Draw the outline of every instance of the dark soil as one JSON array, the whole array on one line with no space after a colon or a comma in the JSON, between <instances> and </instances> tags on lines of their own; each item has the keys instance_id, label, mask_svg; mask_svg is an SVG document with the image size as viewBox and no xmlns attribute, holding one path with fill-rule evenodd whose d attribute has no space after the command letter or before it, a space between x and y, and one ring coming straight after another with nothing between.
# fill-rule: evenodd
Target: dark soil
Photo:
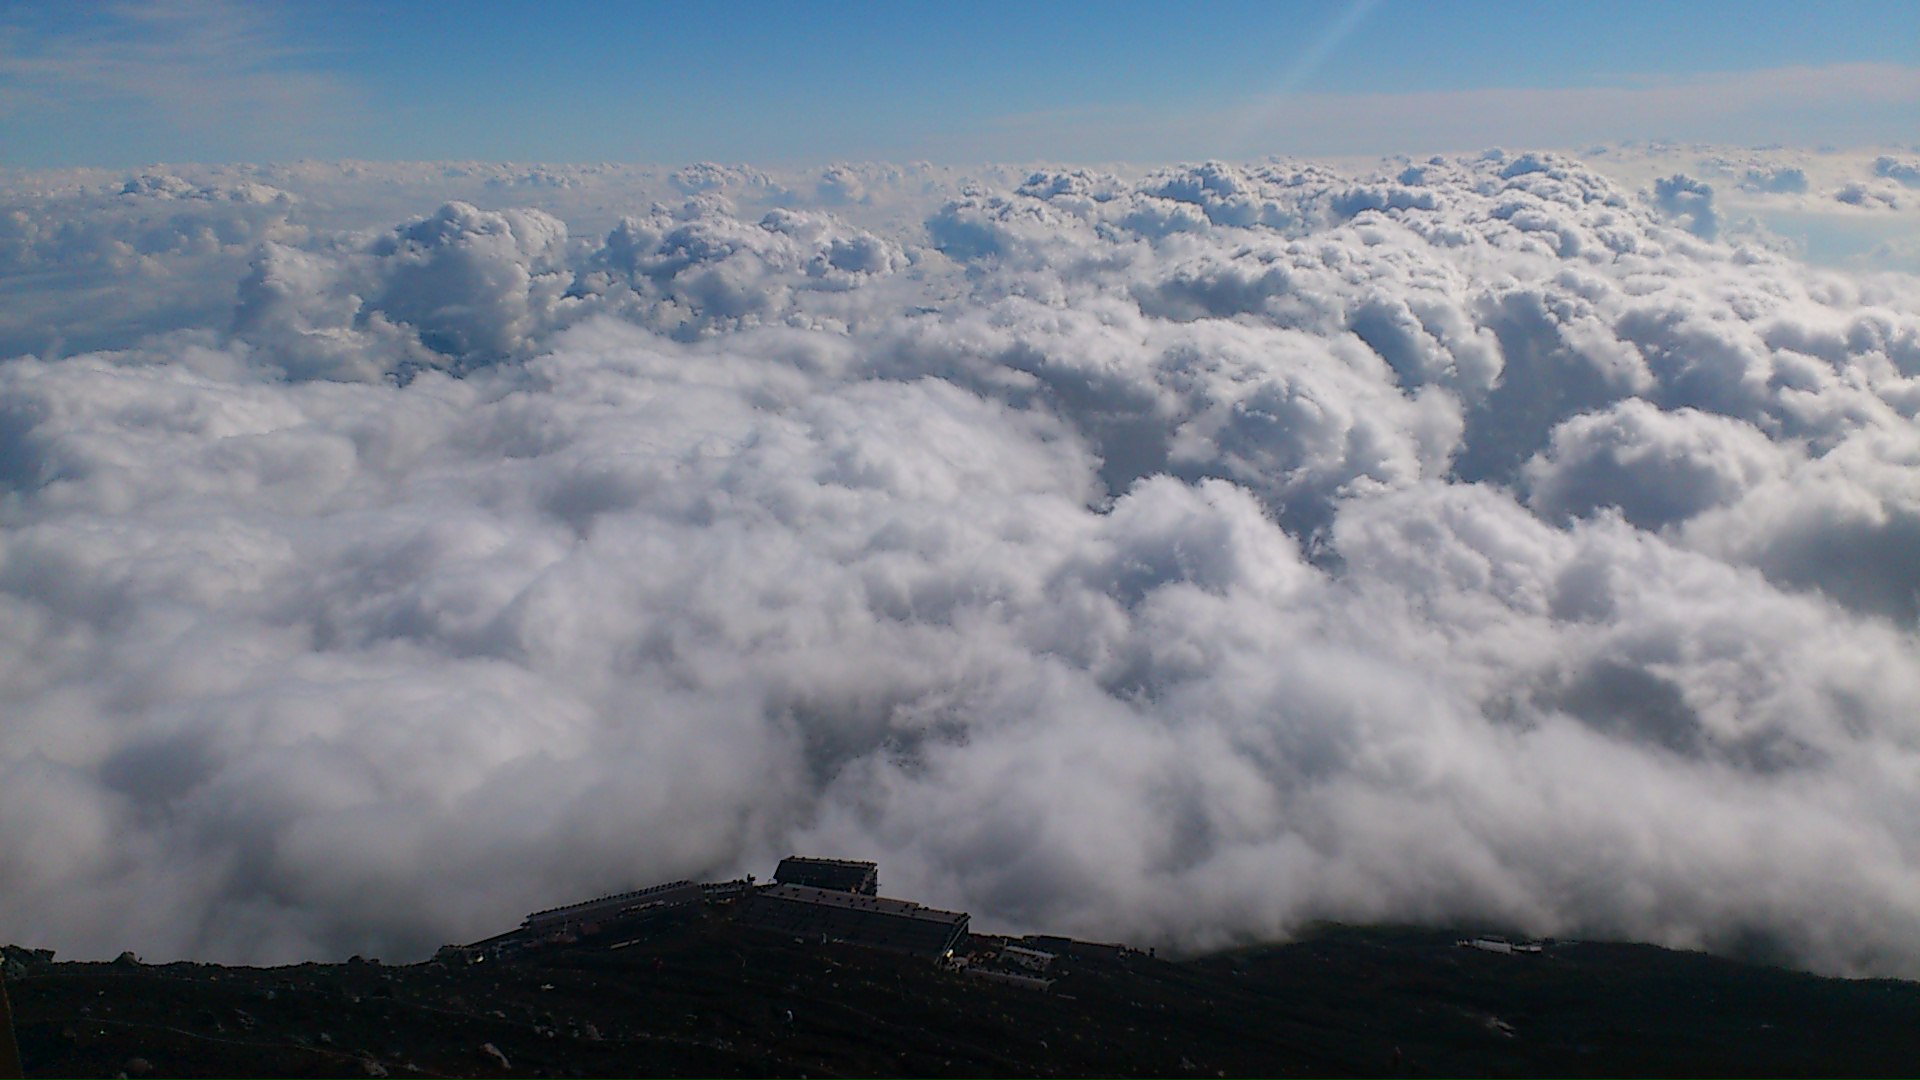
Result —
<instances>
[{"instance_id":1,"label":"dark soil","mask_svg":"<svg viewBox=\"0 0 1920 1080\"><path fill-rule=\"evenodd\" d=\"M705 1076L1904 1075L1920 1072L1920 983L1837 980L1639 945L1551 943L1541 953L1505 955L1458 947L1455 933L1333 927L1304 942L1177 963L1118 948L1076 944L1061 951L1050 990L987 983L909 956L755 934L734 926L725 909L693 907L641 925L484 964L309 964L282 968L35 962L8 980L26 1076ZM989 955L998 942L976 937L972 948Z\"/></svg>"}]
</instances>

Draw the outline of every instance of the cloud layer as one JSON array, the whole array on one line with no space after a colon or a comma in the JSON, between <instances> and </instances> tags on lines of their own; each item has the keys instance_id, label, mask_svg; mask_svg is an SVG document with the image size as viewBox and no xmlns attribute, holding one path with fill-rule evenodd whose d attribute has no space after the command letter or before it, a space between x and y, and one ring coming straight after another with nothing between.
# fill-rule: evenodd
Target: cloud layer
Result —
<instances>
[{"instance_id":1,"label":"cloud layer","mask_svg":"<svg viewBox=\"0 0 1920 1080\"><path fill-rule=\"evenodd\" d=\"M790 849L880 859L887 891L973 911L977 922L1195 949L1284 935L1315 918L1471 921L1762 954L1830 972L1920 975L1920 428L1920 281L1812 268L1726 226L1711 183L1675 173L1636 192L1567 157L1493 153L1354 173L1302 162L950 178L929 167L842 167L804 178L712 166L621 182L595 229L513 196L603 183L592 171L460 178L466 197L383 225L318 228L295 177L132 179L119 194L81 187L17 195L6 251L19 290L58 270L78 289L134 281L139 259L227 275L128 291L154 317L76 351L27 340L68 316L8 306L16 358L0 366L0 936L76 951L259 961L366 953L405 958L509 924L527 909L671 877L759 871ZM1752 182L1768 194L1807 188L1781 165ZM48 233L57 202L101 208ZM1868 180L1906 190L1895 160Z\"/></svg>"}]
</instances>

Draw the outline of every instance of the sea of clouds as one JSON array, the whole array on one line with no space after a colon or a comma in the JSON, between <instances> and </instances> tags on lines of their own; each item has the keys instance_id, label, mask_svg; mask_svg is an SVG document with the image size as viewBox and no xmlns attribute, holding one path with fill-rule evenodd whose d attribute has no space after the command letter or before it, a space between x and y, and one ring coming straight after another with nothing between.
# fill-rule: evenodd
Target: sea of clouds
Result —
<instances>
[{"instance_id":1,"label":"sea of clouds","mask_svg":"<svg viewBox=\"0 0 1920 1080\"><path fill-rule=\"evenodd\" d=\"M1866 155L1836 180L1781 154L1735 155L1635 184L1563 155L1494 153L1359 167L1293 162L1100 170L845 166L781 176L744 168L307 165L0 175L0 439L0 938L82 954L263 962L369 954L402 961L512 926L525 911L662 880L764 872L790 851L879 860L885 893L972 912L976 925L1197 949L1282 937L1316 919L1481 923L1536 934L1621 937L1779 959L1829 973L1920 974L1920 277L1863 265L1814 265L1727 198L1903 221L1920 201L1920 155Z\"/></svg>"}]
</instances>

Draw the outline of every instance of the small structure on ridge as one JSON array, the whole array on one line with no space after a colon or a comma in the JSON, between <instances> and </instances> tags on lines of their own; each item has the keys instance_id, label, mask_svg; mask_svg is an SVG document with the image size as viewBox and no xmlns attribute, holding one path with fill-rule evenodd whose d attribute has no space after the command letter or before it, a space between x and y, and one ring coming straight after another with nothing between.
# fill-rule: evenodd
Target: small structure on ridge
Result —
<instances>
[{"instance_id":1,"label":"small structure on ridge","mask_svg":"<svg viewBox=\"0 0 1920 1080\"><path fill-rule=\"evenodd\" d=\"M779 863L774 876L774 883L871 896L878 896L877 864L873 862L788 856Z\"/></svg>"}]
</instances>

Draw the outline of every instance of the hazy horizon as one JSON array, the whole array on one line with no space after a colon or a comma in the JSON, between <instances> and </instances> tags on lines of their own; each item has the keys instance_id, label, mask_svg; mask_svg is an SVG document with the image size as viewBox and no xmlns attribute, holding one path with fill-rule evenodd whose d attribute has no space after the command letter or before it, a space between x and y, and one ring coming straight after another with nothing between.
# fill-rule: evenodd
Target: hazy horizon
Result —
<instances>
[{"instance_id":1,"label":"hazy horizon","mask_svg":"<svg viewBox=\"0 0 1920 1080\"><path fill-rule=\"evenodd\" d=\"M1754 145L1912 145L1920 134L1920 9L1895 0L1814 6L1782 0L1537 5L1511 0L1432 4L1395 0L1226 1L1192 8L1129 1L1089 6L985 2L963 5L733 3L720 5L471 2L394 4L356 0L321 5L174 0L162 3L10 4L0 19L0 165L40 167L309 159L685 162L716 159L786 167L853 159L960 163L1038 159L1075 164L1253 157L1459 153L1495 146L1578 149L1629 140Z\"/></svg>"}]
</instances>

